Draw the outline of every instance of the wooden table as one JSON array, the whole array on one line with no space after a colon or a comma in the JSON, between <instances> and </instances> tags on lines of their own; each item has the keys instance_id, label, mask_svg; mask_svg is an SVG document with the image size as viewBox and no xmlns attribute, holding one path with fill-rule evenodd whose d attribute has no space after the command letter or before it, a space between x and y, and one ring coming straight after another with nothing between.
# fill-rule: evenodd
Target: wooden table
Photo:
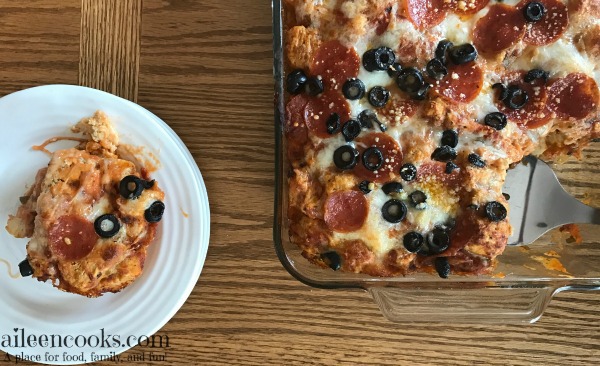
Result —
<instances>
[{"instance_id":1,"label":"wooden table","mask_svg":"<svg viewBox=\"0 0 600 366\"><path fill-rule=\"evenodd\" d=\"M540 321L532 325L471 326L442 324L403 326L386 321L368 294L358 290L329 291L310 288L296 281L283 269L274 252L272 240L274 165L274 146L271 7L269 1L219 0L33 0L21 1L0 0L0 95L32 86L55 83L79 84L99 88L139 103L161 117L179 134L193 155L204 177L210 197L212 229L210 247L202 276L190 298L173 319L159 332L171 339L165 362L137 362L141 365L220 364L234 365L341 364L468 364L497 365L600 363L600 294L569 292L556 296ZM124 355L143 352L138 346Z\"/></svg>"}]
</instances>

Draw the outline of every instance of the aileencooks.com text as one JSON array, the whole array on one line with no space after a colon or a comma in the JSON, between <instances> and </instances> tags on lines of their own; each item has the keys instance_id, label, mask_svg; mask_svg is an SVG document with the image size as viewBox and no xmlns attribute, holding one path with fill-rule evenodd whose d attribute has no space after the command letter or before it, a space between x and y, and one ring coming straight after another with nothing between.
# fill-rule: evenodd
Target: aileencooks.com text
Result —
<instances>
[{"instance_id":1,"label":"aileencooks.com text","mask_svg":"<svg viewBox=\"0 0 600 366\"><path fill-rule=\"evenodd\" d=\"M30 334L23 328L13 328L14 334L4 334L0 335L0 344L4 349L9 348L35 348L39 347L44 348L67 348L71 349L84 348L99 348L106 349L127 347L128 348L138 346L146 348L170 348L168 335L154 335L150 336L142 335L134 335L124 336L116 334L107 334L104 328L100 329L97 334L87 335L41 334Z\"/></svg>"}]
</instances>

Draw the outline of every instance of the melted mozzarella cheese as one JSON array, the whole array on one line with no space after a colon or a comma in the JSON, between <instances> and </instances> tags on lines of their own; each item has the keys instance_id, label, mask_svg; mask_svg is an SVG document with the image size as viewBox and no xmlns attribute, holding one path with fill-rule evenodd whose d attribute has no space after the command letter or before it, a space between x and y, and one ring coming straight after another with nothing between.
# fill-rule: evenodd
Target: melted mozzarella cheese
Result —
<instances>
[{"instance_id":1,"label":"melted mozzarella cheese","mask_svg":"<svg viewBox=\"0 0 600 366\"><path fill-rule=\"evenodd\" d=\"M388 126L386 133L392 137L395 141L400 141L401 137L404 133L411 132L415 136L423 137L432 131L433 127L429 125L425 119L416 115L411 117L409 121L404 123L397 124L393 126Z\"/></svg>"},{"instance_id":2,"label":"melted mozzarella cheese","mask_svg":"<svg viewBox=\"0 0 600 366\"><path fill-rule=\"evenodd\" d=\"M513 70L528 70L537 67L549 71L552 77L562 77L569 73L578 72L582 72L589 75L593 75L597 65L586 57L585 55L578 51L572 40L562 38L549 45L537 47L530 47L508 67ZM596 82L600 84L600 80L595 74Z\"/></svg>"},{"instance_id":3,"label":"melted mozzarella cheese","mask_svg":"<svg viewBox=\"0 0 600 366\"><path fill-rule=\"evenodd\" d=\"M314 164L314 168L320 171L324 171L328 169L334 165L333 158L335 150L341 146L347 144L342 135L339 134L330 138L323 140L323 148L316 153ZM354 147L353 142L349 145Z\"/></svg>"},{"instance_id":4,"label":"melted mozzarella cheese","mask_svg":"<svg viewBox=\"0 0 600 366\"><path fill-rule=\"evenodd\" d=\"M393 249L403 249L402 239L405 226L407 222L421 232L428 232L438 225L447 224L450 219L456 215L459 199L455 192L442 188L441 183L433 181L426 181L421 184L406 184L406 191L387 196L381 189L377 188L367 195L369 210L365 223L359 230L348 233L333 232L333 241L337 243L354 240L362 240L377 256L381 256ZM393 224L384 219L381 210L384 204L392 198L399 199L404 202L407 207L407 216L401 223ZM419 189L427 195L427 204L425 210L416 210L409 201L409 193Z\"/></svg>"},{"instance_id":5,"label":"melted mozzarella cheese","mask_svg":"<svg viewBox=\"0 0 600 366\"><path fill-rule=\"evenodd\" d=\"M401 41L412 43L416 43L424 37L422 33L416 29L410 21L406 19L400 19L392 18L389 26L386 32L379 36L374 36L373 39L374 47L384 46L389 47L395 50L400 46Z\"/></svg>"},{"instance_id":6,"label":"melted mozzarella cheese","mask_svg":"<svg viewBox=\"0 0 600 366\"><path fill-rule=\"evenodd\" d=\"M409 209L407 215L407 221L416 227L417 231L422 232L428 232L438 225L443 225L448 223L449 219L455 216L458 209L459 198L456 192L445 187L433 177L430 177L418 183L412 183L405 188L409 194L418 190L423 192L427 197L425 209L419 210L413 208L411 203L407 202Z\"/></svg>"},{"instance_id":7,"label":"melted mozzarella cheese","mask_svg":"<svg viewBox=\"0 0 600 366\"><path fill-rule=\"evenodd\" d=\"M388 74L386 71L378 71L370 72L365 69L361 65L358 77L365 85L366 93L372 88L376 86L381 86L385 87L393 83L394 81ZM368 99L366 94L362 101L363 105L368 108L368 106L364 103L368 104Z\"/></svg>"},{"instance_id":8,"label":"melted mozzarella cheese","mask_svg":"<svg viewBox=\"0 0 600 366\"><path fill-rule=\"evenodd\" d=\"M395 228L399 228L402 224L393 224L386 221L383 217L381 211L381 207L391 198L385 195L379 188L367 195L369 206L369 210L367 218L362 228L356 231L349 233L341 233L335 232L332 239L337 242L353 240L363 240L368 247L374 252L376 256L380 256L388 252L392 249L402 245L400 238L395 236L390 232Z\"/></svg>"},{"instance_id":9,"label":"melted mozzarella cheese","mask_svg":"<svg viewBox=\"0 0 600 366\"><path fill-rule=\"evenodd\" d=\"M470 107L474 110L475 115L477 119L480 123L483 123L484 118L487 114L499 111L494 102L494 91L491 86L494 84L490 82L489 78L485 78L488 80L485 80L481 92L477 96L471 103Z\"/></svg>"},{"instance_id":10,"label":"melted mozzarella cheese","mask_svg":"<svg viewBox=\"0 0 600 366\"><path fill-rule=\"evenodd\" d=\"M472 40L471 31L474 26L477 17L472 17L467 20L461 19L458 15L454 14L448 14L445 18L437 27L444 36L444 38L449 40L456 45L467 43L470 43Z\"/></svg>"},{"instance_id":11,"label":"melted mozzarella cheese","mask_svg":"<svg viewBox=\"0 0 600 366\"><path fill-rule=\"evenodd\" d=\"M507 5L514 6L518 4L521 0L505 0L501 2L505 4Z\"/></svg>"},{"instance_id":12,"label":"melted mozzarella cheese","mask_svg":"<svg viewBox=\"0 0 600 366\"><path fill-rule=\"evenodd\" d=\"M89 206L84 207L84 215L89 221L93 222L97 218L102 215L108 213L112 211L112 206L108 196L104 194L100 199Z\"/></svg>"}]
</instances>

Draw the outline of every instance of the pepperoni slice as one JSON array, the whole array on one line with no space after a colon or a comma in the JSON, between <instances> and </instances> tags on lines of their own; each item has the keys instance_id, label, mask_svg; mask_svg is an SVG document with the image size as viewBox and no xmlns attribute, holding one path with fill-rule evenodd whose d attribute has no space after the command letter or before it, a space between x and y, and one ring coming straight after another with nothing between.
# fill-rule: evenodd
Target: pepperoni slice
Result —
<instances>
[{"instance_id":1,"label":"pepperoni slice","mask_svg":"<svg viewBox=\"0 0 600 366\"><path fill-rule=\"evenodd\" d=\"M375 31L377 35L381 35L386 31L388 27L390 22L391 14L392 7L390 6L385 9L383 13L378 16L374 21L374 23Z\"/></svg>"},{"instance_id":2,"label":"pepperoni slice","mask_svg":"<svg viewBox=\"0 0 600 366\"><path fill-rule=\"evenodd\" d=\"M500 91L496 91L495 102L498 110L506 115L508 119L513 121L517 124L531 128L537 128L547 123L551 118L551 113L546 110L547 95L545 86L542 80L536 80L533 84L524 82L524 77L526 72L522 71L509 74L502 78L504 84L516 85L527 93L529 100L522 109L512 109L506 106L499 98Z\"/></svg>"},{"instance_id":3,"label":"pepperoni slice","mask_svg":"<svg viewBox=\"0 0 600 366\"><path fill-rule=\"evenodd\" d=\"M393 138L384 133L372 133L363 137L359 137L356 141L357 149L361 155L361 160L353 170L354 174L362 179L380 183L391 180L391 174L398 175L403 156L401 150ZM376 171L372 171L367 169L362 162L362 154L368 147L376 147L382 152L383 158L383 165Z\"/></svg>"},{"instance_id":4,"label":"pepperoni slice","mask_svg":"<svg viewBox=\"0 0 600 366\"><path fill-rule=\"evenodd\" d=\"M360 59L355 49L346 47L336 40L323 43L317 51L310 70L312 75L317 76L321 76L325 89L336 89L337 85L342 85L347 79L358 76L360 64Z\"/></svg>"},{"instance_id":5,"label":"pepperoni slice","mask_svg":"<svg viewBox=\"0 0 600 366\"><path fill-rule=\"evenodd\" d=\"M452 10L459 15L469 15L474 14L478 12L485 7L486 7L490 0L452 0L449 5Z\"/></svg>"},{"instance_id":6,"label":"pepperoni slice","mask_svg":"<svg viewBox=\"0 0 600 366\"><path fill-rule=\"evenodd\" d=\"M321 138L327 138L333 136L327 132L327 121L333 113L337 113L340 117L341 125L350 119L350 108L348 103L342 94L336 90L329 90L320 94L319 96L310 98L305 108L304 115L304 119L309 130L313 134Z\"/></svg>"},{"instance_id":7,"label":"pepperoni slice","mask_svg":"<svg viewBox=\"0 0 600 366\"><path fill-rule=\"evenodd\" d=\"M419 29L428 29L440 23L446 17L446 10L444 4L444 0L406 0L406 12L410 21Z\"/></svg>"},{"instance_id":8,"label":"pepperoni slice","mask_svg":"<svg viewBox=\"0 0 600 366\"><path fill-rule=\"evenodd\" d=\"M304 155L304 147L308 139L308 132L304 118L304 114L305 108L308 102L308 97L302 94L293 97L289 100L286 106L286 117L284 128L285 136L286 134L288 160L293 161L297 161L302 159Z\"/></svg>"},{"instance_id":9,"label":"pepperoni slice","mask_svg":"<svg viewBox=\"0 0 600 366\"><path fill-rule=\"evenodd\" d=\"M448 74L445 78L434 85L434 91L446 99L462 103L470 102L475 99L480 92L483 84L483 73L480 67L474 62L469 62L469 63L458 65L450 65L448 69Z\"/></svg>"},{"instance_id":10,"label":"pepperoni slice","mask_svg":"<svg viewBox=\"0 0 600 366\"><path fill-rule=\"evenodd\" d=\"M416 180L420 183L425 182L430 182L432 179L445 185L448 187L456 187L460 184L461 178L460 172L456 170L449 174L445 173L446 164L441 162L431 161L420 165L417 170L417 176Z\"/></svg>"},{"instance_id":11,"label":"pepperoni slice","mask_svg":"<svg viewBox=\"0 0 600 366\"><path fill-rule=\"evenodd\" d=\"M552 43L559 39L568 27L569 20L567 7L560 0L536 0L543 4L546 10L546 12L540 21L535 22L528 26L527 30L524 36L524 41L529 44L538 46ZM521 12L530 1L531 0L523 0L515 7Z\"/></svg>"},{"instance_id":12,"label":"pepperoni slice","mask_svg":"<svg viewBox=\"0 0 600 366\"><path fill-rule=\"evenodd\" d=\"M558 118L565 119L573 118L580 119L588 117L593 111L597 110L597 106L599 98L599 91L596 82L588 76L582 73L571 73L565 77L554 81L550 86L548 92L548 105L549 109L556 113Z\"/></svg>"},{"instance_id":13,"label":"pepperoni slice","mask_svg":"<svg viewBox=\"0 0 600 366\"><path fill-rule=\"evenodd\" d=\"M368 203L363 193L358 191L338 191L330 195L327 199L325 206L324 220L331 230L345 233L355 231L362 227L368 215Z\"/></svg>"},{"instance_id":14,"label":"pepperoni slice","mask_svg":"<svg viewBox=\"0 0 600 366\"><path fill-rule=\"evenodd\" d=\"M82 217L77 215L66 215L59 218L50 229L48 235L49 246L54 254L62 259L70 261L79 260L85 257L91 252L95 245L98 238L94 228L93 224Z\"/></svg>"},{"instance_id":15,"label":"pepperoni slice","mask_svg":"<svg viewBox=\"0 0 600 366\"><path fill-rule=\"evenodd\" d=\"M473 41L476 48L481 54L493 55L511 47L515 44L523 37L526 28L524 15L521 11L513 7L503 4L495 4L489 8L488 13L477 21L473 31Z\"/></svg>"},{"instance_id":16,"label":"pepperoni slice","mask_svg":"<svg viewBox=\"0 0 600 366\"><path fill-rule=\"evenodd\" d=\"M543 110L538 114L538 118L530 119L532 120L527 120L524 124L524 126L530 129L534 129L542 126L548 123L552 118L552 111L547 107L549 106L545 105Z\"/></svg>"},{"instance_id":17,"label":"pepperoni slice","mask_svg":"<svg viewBox=\"0 0 600 366\"><path fill-rule=\"evenodd\" d=\"M412 117L416 112L420 104L416 100L402 98L395 94L392 94L391 98L385 106L377 111L380 116L382 121L392 125L400 124L403 122L403 118Z\"/></svg>"}]
</instances>

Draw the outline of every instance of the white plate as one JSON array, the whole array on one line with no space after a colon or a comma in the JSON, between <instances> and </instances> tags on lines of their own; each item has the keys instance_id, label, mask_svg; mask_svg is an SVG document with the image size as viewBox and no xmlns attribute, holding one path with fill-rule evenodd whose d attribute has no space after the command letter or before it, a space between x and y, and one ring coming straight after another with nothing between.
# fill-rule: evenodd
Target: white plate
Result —
<instances>
[{"instance_id":1,"label":"white plate","mask_svg":"<svg viewBox=\"0 0 600 366\"><path fill-rule=\"evenodd\" d=\"M118 354L134 346L138 342L126 342L131 335L140 338L145 345L145 336L150 337L172 318L188 298L200 275L208 248L210 224L209 204L202 177L191 155L177 135L160 119L140 106L110 94L83 87L63 85L50 85L20 91L0 99L0 175L2 182L0 193L0 257L13 264L13 272L18 272L18 265L26 256L26 239L14 239L4 228L8 215L15 212L19 204L18 198L33 181L37 170L47 164L49 160L45 154L30 148L50 137L72 135L68 128L82 118L91 115L98 109L107 113L120 135L121 142L144 147L145 151L153 153L161 163L160 168L152 174L165 193L166 209L154 243L150 247L143 274L138 280L118 294L108 294L96 299L61 292L48 283L42 283L30 278L10 279L5 265L0 262L0 349L14 355L35 356L40 354L42 364L77 364L82 362L64 359L64 351L69 355L82 355L91 363L91 353L106 355ZM51 343L29 347L14 344L15 336L21 337L24 331L25 337L61 335L66 341L61 347L51 348ZM104 336L111 335L111 347L95 347L96 339L101 337L103 328ZM54 362L45 358L47 353L60 355ZM77 336L84 336L78 340L80 347L71 345ZM166 350L158 348L145 350L162 353ZM114 342L112 336L119 336L119 342ZM73 147L73 142L60 142ZM51 151L62 145L50 146ZM13 344L6 344L8 336ZM55 347L59 340L55 337Z\"/></svg>"}]
</instances>

